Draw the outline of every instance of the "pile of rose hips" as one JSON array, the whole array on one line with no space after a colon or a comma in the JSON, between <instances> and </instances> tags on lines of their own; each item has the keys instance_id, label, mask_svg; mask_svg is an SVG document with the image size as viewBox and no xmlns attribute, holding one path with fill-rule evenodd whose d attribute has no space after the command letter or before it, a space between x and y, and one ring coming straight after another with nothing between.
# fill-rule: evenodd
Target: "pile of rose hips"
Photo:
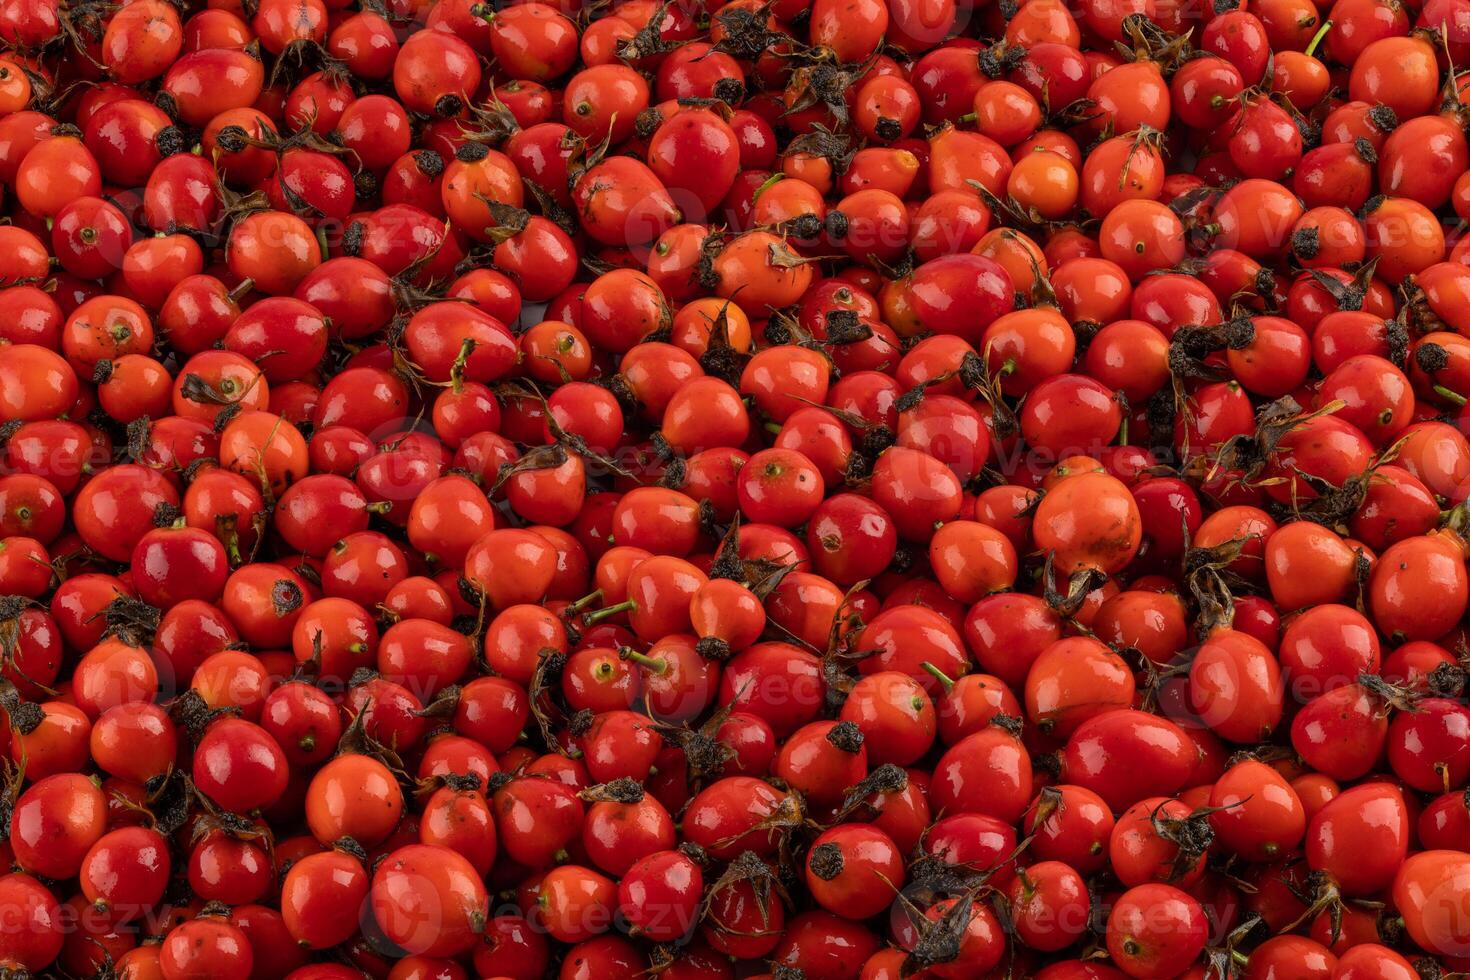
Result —
<instances>
[{"instance_id":1,"label":"pile of rose hips","mask_svg":"<svg viewBox=\"0 0 1470 980\"><path fill-rule=\"evenodd\" d=\"M1470 155L1470 0L994 0L573 0L566 6L486 0L0 0L0 864L0 975L128 980L728 980L1001 980L1426 980L1470 968L1470 577Z\"/></svg>"}]
</instances>

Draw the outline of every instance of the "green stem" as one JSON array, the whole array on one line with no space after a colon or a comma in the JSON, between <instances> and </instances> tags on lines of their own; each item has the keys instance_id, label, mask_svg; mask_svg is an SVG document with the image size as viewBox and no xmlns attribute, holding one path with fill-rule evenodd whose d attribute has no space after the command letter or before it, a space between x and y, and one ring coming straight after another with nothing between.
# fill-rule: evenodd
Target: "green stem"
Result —
<instances>
[{"instance_id":1,"label":"green stem","mask_svg":"<svg viewBox=\"0 0 1470 980\"><path fill-rule=\"evenodd\" d=\"M1433 391L1441 397L1455 405L1461 407L1465 406L1467 402L1466 396L1460 394L1442 385L1433 385Z\"/></svg>"},{"instance_id":2,"label":"green stem","mask_svg":"<svg viewBox=\"0 0 1470 980\"><path fill-rule=\"evenodd\" d=\"M583 618L584 624L588 626L595 625L600 622L622 613L637 609L636 601L629 599L617 604L602 608L586 614Z\"/></svg>"},{"instance_id":3,"label":"green stem","mask_svg":"<svg viewBox=\"0 0 1470 980\"><path fill-rule=\"evenodd\" d=\"M940 669L932 663L926 661L921 663L921 668L937 679L941 684L946 692L950 691L954 686L955 682Z\"/></svg>"},{"instance_id":4,"label":"green stem","mask_svg":"<svg viewBox=\"0 0 1470 980\"><path fill-rule=\"evenodd\" d=\"M253 279L247 277L240 282L237 286L228 293L228 299L233 303L237 305L247 296L254 287L254 283Z\"/></svg>"},{"instance_id":5,"label":"green stem","mask_svg":"<svg viewBox=\"0 0 1470 980\"><path fill-rule=\"evenodd\" d=\"M1319 45L1333 26L1333 21L1329 19L1323 23L1314 36L1304 52L1308 56L1313 56L1315 51Z\"/></svg>"},{"instance_id":6,"label":"green stem","mask_svg":"<svg viewBox=\"0 0 1470 980\"><path fill-rule=\"evenodd\" d=\"M593 602L601 601L603 594L603 590L599 588L588 594L570 603L567 607L566 612L574 614L580 612Z\"/></svg>"},{"instance_id":7,"label":"green stem","mask_svg":"<svg viewBox=\"0 0 1470 980\"><path fill-rule=\"evenodd\" d=\"M462 342L460 350L451 366L450 377L452 389L458 395L463 389L464 375L468 360L478 345L472 337L465 337Z\"/></svg>"},{"instance_id":8,"label":"green stem","mask_svg":"<svg viewBox=\"0 0 1470 980\"><path fill-rule=\"evenodd\" d=\"M643 667L656 674L665 674L669 668L666 660L653 658L629 648L623 648L622 655L627 659Z\"/></svg>"},{"instance_id":9,"label":"green stem","mask_svg":"<svg viewBox=\"0 0 1470 980\"><path fill-rule=\"evenodd\" d=\"M784 179L785 175L779 171L769 176L763 183L756 188L752 195L752 203L756 202L763 193L772 186Z\"/></svg>"}]
</instances>

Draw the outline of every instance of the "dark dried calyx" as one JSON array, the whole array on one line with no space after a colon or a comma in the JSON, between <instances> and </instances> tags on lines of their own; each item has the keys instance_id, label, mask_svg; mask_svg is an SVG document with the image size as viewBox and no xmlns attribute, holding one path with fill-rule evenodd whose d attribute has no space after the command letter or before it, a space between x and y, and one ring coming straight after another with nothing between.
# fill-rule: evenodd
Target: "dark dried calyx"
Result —
<instances>
[{"instance_id":1,"label":"dark dried calyx","mask_svg":"<svg viewBox=\"0 0 1470 980\"><path fill-rule=\"evenodd\" d=\"M241 153L249 144L249 137L244 128L238 125L229 125L222 128L215 137L218 148L228 153Z\"/></svg>"},{"instance_id":2,"label":"dark dried calyx","mask_svg":"<svg viewBox=\"0 0 1470 980\"><path fill-rule=\"evenodd\" d=\"M1398 127L1400 121L1395 111L1387 105L1380 103L1368 111L1367 118L1380 132L1389 133Z\"/></svg>"},{"instance_id":3,"label":"dark dried calyx","mask_svg":"<svg viewBox=\"0 0 1470 980\"><path fill-rule=\"evenodd\" d=\"M855 753L861 750L864 742L864 737L861 731L853 721L843 721L834 726L828 733L826 737L829 743L840 750L849 753Z\"/></svg>"},{"instance_id":4,"label":"dark dried calyx","mask_svg":"<svg viewBox=\"0 0 1470 980\"><path fill-rule=\"evenodd\" d=\"M468 792L478 791L482 785L481 779L477 773L451 773L440 777L443 786L457 791Z\"/></svg>"},{"instance_id":5,"label":"dark dried calyx","mask_svg":"<svg viewBox=\"0 0 1470 980\"><path fill-rule=\"evenodd\" d=\"M824 881L831 881L843 872L844 861L841 849L837 844L829 842L817 845L811 849L808 858L808 868L816 877Z\"/></svg>"},{"instance_id":6,"label":"dark dried calyx","mask_svg":"<svg viewBox=\"0 0 1470 980\"><path fill-rule=\"evenodd\" d=\"M1385 320L1386 338L1388 349L1387 359L1401 370L1407 366L1410 338L1408 330L1401 318L1396 317Z\"/></svg>"},{"instance_id":7,"label":"dark dried calyx","mask_svg":"<svg viewBox=\"0 0 1470 980\"><path fill-rule=\"evenodd\" d=\"M860 451L865 455L873 459L892 446L897 440L896 434L885 425L874 425L863 431L860 443Z\"/></svg>"},{"instance_id":8,"label":"dark dried calyx","mask_svg":"<svg viewBox=\"0 0 1470 980\"><path fill-rule=\"evenodd\" d=\"M355 839L351 837L341 837L331 843L332 849L355 857L361 862L366 862L368 855L366 849Z\"/></svg>"},{"instance_id":9,"label":"dark dried calyx","mask_svg":"<svg viewBox=\"0 0 1470 980\"><path fill-rule=\"evenodd\" d=\"M1467 681L1466 670L1461 665L1446 662L1439 665L1428 675L1427 682L1430 693L1437 697L1458 698L1464 693Z\"/></svg>"},{"instance_id":10,"label":"dark dried calyx","mask_svg":"<svg viewBox=\"0 0 1470 980\"><path fill-rule=\"evenodd\" d=\"M176 155L188 149L188 140L183 130L178 125L170 125L158 131L155 135L154 140L155 147L161 158Z\"/></svg>"},{"instance_id":11,"label":"dark dried calyx","mask_svg":"<svg viewBox=\"0 0 1470 980\"><path fill-rule=\"evenodd\" d=\"M902 967L902 975L907 977L932 967L954 962L960 956L964 936L974 912L974 901L968 892L958 900L936 920L922 920L921 933L910 952Z\"/></svg>"},{"instance_id":12,"label":"dark dried calyx","mask_svg":"<svg viewBox=\"0 0 1470 980\"><path fill-rule=\"evenodd\" d=\"M639 803L645 796L644 788L638 781L628 777L623 777L591 787L579 794L585 802L613 802L627 804Z\"/></svg>"},{"instance_id":13,"label":"dark dried calyx","mask_svg":"<svg viewBox=\"0 0 1470 980\"><path fill-rule=\"evenodd\" d=\"M474 162L485 159L490 152L490 148L487 144L475 141L470 141L459 146L455 153L457 159L462 162Z\"/></svg>"},{"instance_id":14,"label":"dark dried calyx","mask_svg":"<svg viewBox=\"0 0 1470 980\"><path fill-rule=\"evenodd\" d=\"M204 733L210 723L222 714L238 713L238 709L213 709L196 691L188 690L168 704L168 713L175 722L182 727L197 741Z\"/></svg>"},{"instance_id":15,"label":"dark dried calyx","mask_svg":"<svg viewBox=\"0 0 1470 980\"><path fill-rule=\"evenodd\" d=\"M363 170L354 175L354 192L357 198L364 200L371 199L378 194L380 187L377 177L371 171ZM360 246L361 222L355 222L349 226L349 230L354 226L358 228L359 245L354 247L354 251Z\"/></svg>"},{"instance_id":16,"label":"dark dried calyx","mask_svg":"<svg viewBox=\"0 0 1470 980\"><path fill-rule=\"evenodd\" d=\"M872 328L862 322L857 312L853 310L829 310L824 315L827 342L834 345L841 345L859 342L869 339L873 336Z\"/></svg>"},{"instance_id":17,"label":"dark dried calyx","mask_svg":"<svg viewBox=\"0 0 1470 980\"><path fill-rule=\"evenodd\" d=\"M1203 808L1181 818L1163 816L1162 805L1153 812L1150 818L1154 831L1161 839L1174 843L1177 849L1167 881L1177 880L1196 867L1200 859L1211 847L1215 838L1214 830L1208 818L1214 810L1210 808Z\"/></svg>"},{"instance_id":18,"label":"dark dried calyx","mask_svg":"<svg viewBox=\"0 0 1470 980\"><path fill-rule=\"evenodd\" d=\"M1320 250L1320 229L1314 226L1304 226L1296 229L1291 235L1291 251L1298 259L1311 259L1316 257Z\"/></svg>"},{"instance_id":19,"label":"dark dried calyx","mask_svg":"<svg viewBox=\"0 0 1470 980\"><path fill-rule=\"evenodd\" d=\"M370 683L379 677L379 672L370 667L362 666L355 669L348 679L348 689L355 688Z\"/></svg>"},{"instance_id":20,"label":"dark dried calyx","mask_svg":"<svg viewBox=\"0 0 1470 980\"><path fill-rule=\"evenodd\" d=\"M125 596L118 596L104 607L101 614L106 623L106 634L118 636L126 642L144 647L150 642L160 623L162 611L141 600Z\"/></svg>"},{"instance_id":21,"label":"dark dried calyx","mask_svg":"<svg viewBox=\"0 0 1470 980\"><path fill-rule=\"evenodd\" d=\"M1433 374L1445 369L1449 363L1449 356L1447 350L1439 344L1432 342L1426 342L1420 344L1414 351L1414 360L1417 366L1427 374Z\"/></svg>"},{"instance_id":22,"label":"dark dried calyx","mask_svg":"<svg viewBox=\"0 0 1470 980\"><path fill-rule=\"evenodd\" d=\"M670 489L680 489L685 485L687 477L687 463L684 457L679 454L667 460L664 471L657 482L659 486Z\"/></svg>"},{"instance_id":23,"label":"dark dried calyx","mask_svg":"<svg viewBox=\"0 0 1470 980\"><path fill-rule=\"evenodd\" d=\"M32 702L20 702L12 706L7 706L6 711L12 728L21 735L31 734L44 720L46 716L44 711L39 704Z\"/></svg>"},{"instance_id":24,"label":"dark dried calyx","mask_svg":"<svg viewBox=\"0 0 1470 980\"><path fill-rule=\"evenodd\" d=\"M733 654L728 642L718 637L710 636L701 638L696 644L695 648L697 653L705 659L723 663L729 659Z\"/></svg>"},{"instance_id":25,"label":"dark dried calyx","mask_svg":"<svg viewBox=\"0 0 1470 980\"><path fill-rule=\"evenodd\" d=\"M902 125L898 119L884 116L878 119L874 129L877 136L884 141L891 141L899 139L903 132Z\"/></svg>"},{"instance_id":26,"label":"dark dried calyx","mask_svg":"<svg viewBox=\"0 0 1470 980\"><path fill-rule=\"evenodd\" d=\"M716 82L712 90L714 97L732 106L738 105L744 97L745 91L745 86L742 80L731 77L725 77Z\"/></svg>"},{"instance_id":27,"label":"dark dried calyx","mask_svg":"<svg viewBox=\"0 0 1470 980\"><path fill-rule=\"evenodd\" d=\"M663 121L662 115L656 107L648 107L639 112L635 119L634 130L635 136L641 139L647 139L651 138Z\"/></svg>"},{"instance_id":28,"label":"dark dried calyx","mask_svg":"<svg viewBox=\"0 0 1470 980\"><path fill-rule=\"evenodd\" d=\"M271 599L273 608L276 614L283 617L297 610L303 605L305 597L302 589L297 583L289 579L279 579L273 585L271 591Z\"/></svg>"},{"instance_id":29,"label":"dark dried calyx","mask_svg":"<svg viewBox=\"0 0 1470 980\"><path fill-rule=\"evenodd\" d=\"M1020 717L997 712L990 720L990 724L1005 731L1014 737L1019 738L1023 731L1024 723Z\"/></svg>"}]
</instances>

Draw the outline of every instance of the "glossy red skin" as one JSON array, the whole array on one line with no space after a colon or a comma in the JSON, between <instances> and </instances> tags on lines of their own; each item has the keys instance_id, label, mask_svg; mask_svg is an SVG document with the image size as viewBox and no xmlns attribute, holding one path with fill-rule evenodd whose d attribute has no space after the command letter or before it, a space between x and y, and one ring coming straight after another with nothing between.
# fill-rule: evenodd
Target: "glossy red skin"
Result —
<instances>
[{"instance_id":1,"label":"glossy red skin","mask_svg":"<svg viewBox=\"0 0 1470 980\"><path fill-rule=\"evenodd\" d=\"M1295 848L1305 831L1307 816L1305 809L1295 790L1278 774L1262 763L1247 760L1232 767L1216 783L1211 794L1211 805L1223 808L1210 821L1224 840L1242 853L1250 854L1259 859L1268 860Z\"/></svg>"},{"instance_id":2,"label":"glossy red skin","mask_svg":"<svg viewBox=\"0 0 1470 980\"><path fill-rule=\"evenodd\" d=\"M165 977L171 973L186 976L201 970L209 970L218 976L238 980L249 977L254 961L253 950L243 931L233 924L215 917L201 917L181 924L173 929L165 939L160 955Z\"/></svg>"},{"instance_id":3,"label":"glossy red skin","mask_svg":"<svg viewBox=\"0 0 1470 980\"><path fill-rule=\"evenodd\" d=\"M1306 701L1335 687L1355 680L1360 673L1379 673L1379 646L1375 631L1365 617L1346 607L1325 605L1307 611L1287 624L1278 653L1292 694L1298 701Z\"/></svg>"},{"instance_id":4,"label":"glossy red skin","mask_svg":"<svg viewBox=\"0 0 1470 980\"><path fill-rule=\"evenodd\" d=\"M698 866L688 857L673 851L663 851L648 856L633 864L618 884L619 907L632 924L651 939L676 939L686 934L692 927L703 891L703 876Z\"/></svg>"},{"instance_id":5,"label":"glossy red skin","mask_svg":"<svg viewBox=\"0 0 1470 980\"><path fill-rule=\"evenodd\" d=\"M1040 862L1029 866L1025 879L1019 876L1013 881L1008 895L1016 912L1017 931L1030 948L1045 951L1057 950L1069 945L1082 933L1089 908L1085 883L1076 871L1059 862Z\"/></svg>"},{"instance_id":6,"label":"glossy red skin","mask_svg":"<svg viewBox=\"0 0 1470 980\"><path fill-rule=\"evenodd\" d=\"M395 851L375 873L371 894L371 906L375 917L387 936L412 953L431 956L453 956L467 951L475 941L475 930L488 910L488 899L482 882L468 861L454 851L434 845L412 845ZM427 896L437 897L442 911L440 921L430 924L415 920L412 903L415 892L421 901Z\"/></svg>"},{"instance_id":7,"label":"glossy red skin","mask_svg":"<svg viewBox=\"0 0 1470 980\"><path fill-rule=\"evenodd\" d=\"M1470 491L1470 239L1470 177L1447 76L1470 55L1466 2L1253 0L1230 9L1126 0L957 6L949 0L733 0L698 14L646 0L489 10L468 0L358 10L346 0L101 10L30 0L0 10L0 423L0 507L0 658L15 825L0 850L21 927L0 938L0 973L295 980L770 976L896 978L923 928L952 907L917 874L939 861L991 876L952 959L922 976L1198 980L1251 912L1267 922L1232 958L1242 977L1407 980L1419 950L1470 968L1452 921L1469 836L1470 716L1458 702L1470 591L1461 505ZM159 871L135 845L179 788L188 773L192 811L167 848L195 895L156 897ZM320 933L302 925L300 883L330 863L350 878ZM1117 921L1101 962L1054 913L1091 906L1082 878ZM1210 826L1211 852L1181 869L1152 817ZM1190 41L1181 58L1127 57L1133 16ZM751 884L781 859L801 870L765 909ZM425 873L370 893L406 849ZM142 902L154 937L101 914ZM700 322L729 301L730 351ZM1343 937L1307 903L1342 896ZM845 872L823 872L816 841L845 846Z\"/></svg>"},{"instance_id":8,"label":"glossy red skin","mask_svg":"<svg viewBox=\"0 0 1470 980\"><path fill-rule=\"evenodd\" d=\"M179 529L156 529L145 534L133 548L133 580L141 598L153 605L166 609L188 599L214 601L222 592L227 574L227 557L223 546L213 534L199 529L183 528Z\"/></svg>"},{"instance_id":9,"label":"glossy red skin","mask_svg":"<svg viewBox=\"0 0 1470 980\"><path fill-rule=\"evenodd\" d=\"M1388 762L1393 771L1411 787L1426 792L1434 792L1461 783L1466 760L1460 750L1462 741L1458 734L1470 719L1462 705L1449 698L1427 698L1419 702L1420 716L1413 718L1395 719L1390 723Z\"/></svg>"},{"instance_id":10,"label":"glossy red skin","mask_svg":"<svg viewBox=\"0 0 1470 980\"><path fill-rule=\"evenodd\" d=\"M533 867L543 863L575 836L580 828L585 810L582 803L568 786L551 781L526 779L512 782L495 793L494 803L497 827L503 828L501 842L507 855L524 865Z\"/></svg>"},{"instance_id":11,"label":"glossy red skin","mask_svg":"<svg viewBox=\"0 0 1470 980\"><path fill-rule=\"evenodd\" d=\"M1154 825L1155 817L1165 820L1186 820L1193 811L1184 801L1157 797L1139 801L1119 816L1109 841L1110 862L1123 884L1135 887L1153 881L1178 884L1182 887L1198 883L1206 869L1197 855L1190 861L1180 847Z\"/></svg>"},{"instance_id":12,"label":"glossy red skin","mask_svg":"<svg viewBox=\"0 0 1470 980\"><path fill-rule=\"evenodd\" d=\"M1365 894L1388 886L1404 861L1412 829L1402 795L1397 789L1385 784L1368 783L1345 791L1320 810L1308 826L1305 848L1309 864L1315 868L1332 868L1341 876L1340 885L1345 894Z\"/></svg>"},{"instance_id":13,"label":"glossy red skin","mask_svg":"<svg viewBox=\"0 0 1470 980\"><path fill-rule=\"evenodd\" d=\"M1016 820L1029 802L1033 785L1033 773L1029 754L1016 738L998 727L990 727L967 737L954 745L939 761L930 793L932 803L938 808L953 812L979 812L1010 821Z\"/></svg>"},{"instance_id":14,"label":"glossy red skin","mask_svg":"<svg viewBox=\"0 0 1470 980\"><path fill-rule=\"evenodd\" d=\"M907 674L932 691L939 687L939 681L923 667L924 662L932 664L948 676L955 677L965 672L968 659L963 643L954 628L935 612L919 606L907 605L886 610L865 625L860 641L864 648L877 651L874 655L864 660L859 668L866 675L877 671L896 670Z\"/></svg>"},{"instance_id":15,"label":"glossy red skin","mask_svg":"<svg viewBox=\"0 0 1470 980\"><path fill-rule=\"evenodd\" d=\"M548 958L548 944L543 934L530 928L527 920L515 915L501 915L491 919L487 925L484 944L475 950L474 957L476 966L482 973L503 975L521 980L529 980L542 974Z\"/></svg>"},{"instance_id":16,"label":"glossy red skin","mask_svg":"<svg viewBox=\"0 0 1470 980\"><path fill-rule=\"evenodd\" d=\"M778 945L773 955L778 962L804 970L810 977L831 980L847 975L850 964L860 963L879 948L879 941L873 933L859 924L848 922L826 912L812 911L795 917L789 921L785 937Z\"/></svg>"},{"instance_id":17,"label":"glossy red skin","mask_svg":"<svg viewBox=\"0 0 1470 980\"><path fill-rule=\"evenodd\" d=\"M1293 745L1316 770L1337 779L1356 778L1366 773L1379 758L1387 742L1388 723L1379 710L1375 699L1357 684L1337 688L1311 701L1293 718L1291 734Z\"/></svg>"},{"instance_id":18,"label":"glossy red skin","mask_svg":"<svg viewBox=\"0 0 1470 980\"><path fill-rule=\"evenodd\" d=\"M1114 907L1109 919L1109 949L1116 961L1127 955L1131 974L1140 977L1162 977L1174 975L1192 962L1204 945L1207 929L1203 911L1197 902L1177 889L1167 885L1149 884L1126 892Z\"/></svg>"},{"instance_id":19,"label":"glossy red skin","mask_svg":"<svg viewBox=\"0 0 1470 980\"><path fill-rule=\"evenodd\" d=\"M845 587L880 573L887 565L897 545L897 532L886 512L877 504L854 495L840 494L823 502L808 523L807 543L813 557L814 571Z\"/></svg>"},{"instance_id":20,"label":"glossy red skin","mask_svg":"<svg viewBox=\"0 0 1470 980\"><path fill-rule=\"evenodd\" d=\"M719 701L723 704L735 704L738 710L754 714L767 722L780 738L788 735L802 724L815 717L821 706L824 687L816 657L784 642L754 644L727 663L721 678ZM773 693L778 686L784 692L779 696L764 696L763 684Z\"/></svg>"},{"instance_id":21,"label":"glossy red skin","mask_svg":"<svg viewBox=\"0 0 1470 980\"><path fill-rule=\"evenodd\" d=\"M1283 710L1284 688L1277 661L1266 647L1253 637L1233 630L1225 630L1212 635L1201 647L1191 666L1190 677L1190 706L1203 723L1222 738L1238 742L1252 742L1268 736L1280 722Z\"/></svg>"},{"instance_id":22,"label":"glossy red skin","mask_svg":"<svg viewBox=\"0 0 1470 980\"><path fill-rule=\"evenodd\" d=\"M582 832L582 841L590 860L609 875L621 875L639 859L669 848L676 842L673 821L667 810L654 798L647 796L637 803L596 802L590 807Z\"/></svg>"},{"instance_id":23,"label":"glossy red skin","mask_svg":"<svg viewBox=\"0 0 1470 980\"><path fill-rule=\"evenodd\" d=\"M1044 791L1028 809L1023 826L1036 837L1031 847L1042 859L1062 861L1083 872L1104 866L1107 862L1106 849L1115 823L1114 816L1104 801L1094 792L1080 786L1061 784Z\"/></svg>"},{"instance_id":24,"label":"glossy red skin","mask_svg":"<svg viewBox=\"0 0 1470 980\"><path fill-rule=\"evenodd\" d=\"M1195 748L1179 727L1168 720L1129 709L1100 715L1082 724L1069 738L1063 757L1064 775L1068 780L1093 790L1116 810L1147 796L1171 794L1184 786L1195 763Z\"/></svg>"},{"instance_id":25,"label":"glossy red skin","mask_svg":"<svg viewBox=\"0 0 1470 980\"><path fill-rule=\"evenodd\" d=\"M717 855L724 854L735 855L744 849L754 850L759 854L771 854L778 843L773 831L759 829L759 825L778 810L784 797L768 784L750 777L736 776L714 783L691 801L685 817L684 835Z\"/></svg>"},{"instance_id":26,"label":"glossy red skin","mask_svg":"<svg viewBox=\"0 0 1470 980\"><path fill-rule=\"evenodd\" d=\"M243 720L224 719L211 728L195 751L193 774L197 785L212 796L221 807L237 813L271 805L284 792L288 777L286 760L278 745L259 727ZM243 784L239 781L247 772L250 780Z\"/></svg>"},{"instance_id":27,"label":"glossy red skin","mask_svg":"<svg viewBox=\"0 0 1470 980\"><path fill-rule=\"evenodd\" d=\"M926 852L947 863L978 873L1009 867L1016 842L1015 831L1000 819L977 813L966 813L943 817L935 823L923 841ZM999 881L1009 876L1003 871L995 877Z\"/></svg>"},{"instance_id":28,"label":"glossy red skin","mask_svg":"<svg viewBox=\"0 0 1470 980\"><path fill-rule=\"evenodd\" d=\"M1450 793L1437 797L1429 803L1421 814L1417 826L1418 839L1426 848L1435 849L1462 850L1470 831L1470 811L1465 810L1464 800Z\"/></svg>"},{"instance_id":29,"label":"glossy red skin","mask_svg":"<svg viewBox=\"0 0 1470 980\"><path fill-rule=\"evenodd\" d=\"M770 952L783 936L786 914L783 905L772 903L768 906L761 903L752 884L748 882L737 883L711 891L711 914L700 930L714 948L742 958L755 958Z\"/></svg>"},{"instance_id":30,"label":"glossy red skin","mask_svg":"<svg viewBox=\"0 0 1470 980\"><path fill-rule=\"evenodd\" d=\"M849 725L818 721L805 726L790 736L778 752L772 767L772 773L817 806L836 806L844 799L847 789L861 780L868 770L866 740L858 731L855 739Z\"/></svg>"},{"instance_id":31,"label":"glossy red skin","mask_svg":"<svg viewBox=\"0 0 1470 980\"><path fill-rule=\"evenodd\" d=\"M327 851L305 857L292 866L283 884L282 913L285 927L296 942L315 948L322 948L343 941L355 931L356 915L345 910L360 906L367 897L370 881L360 863L349 854Z\"/></svg>"},{"instance_id":32,"label":"glossy red skin","mask_svg":"<svg viewBox=\"0 0 1470 980\"><path fill-rule=\"evenodd\" d=\"M97 787L74 773L51 775L31 787L18 801L11 817L10 828L16 860L23 870L54 877L58 874L75 874L82 864L86 851L102 836L105 804ZM67 807L61 812L47 812L57 810L59 804Z\"/></svg>"}]
</instances>

